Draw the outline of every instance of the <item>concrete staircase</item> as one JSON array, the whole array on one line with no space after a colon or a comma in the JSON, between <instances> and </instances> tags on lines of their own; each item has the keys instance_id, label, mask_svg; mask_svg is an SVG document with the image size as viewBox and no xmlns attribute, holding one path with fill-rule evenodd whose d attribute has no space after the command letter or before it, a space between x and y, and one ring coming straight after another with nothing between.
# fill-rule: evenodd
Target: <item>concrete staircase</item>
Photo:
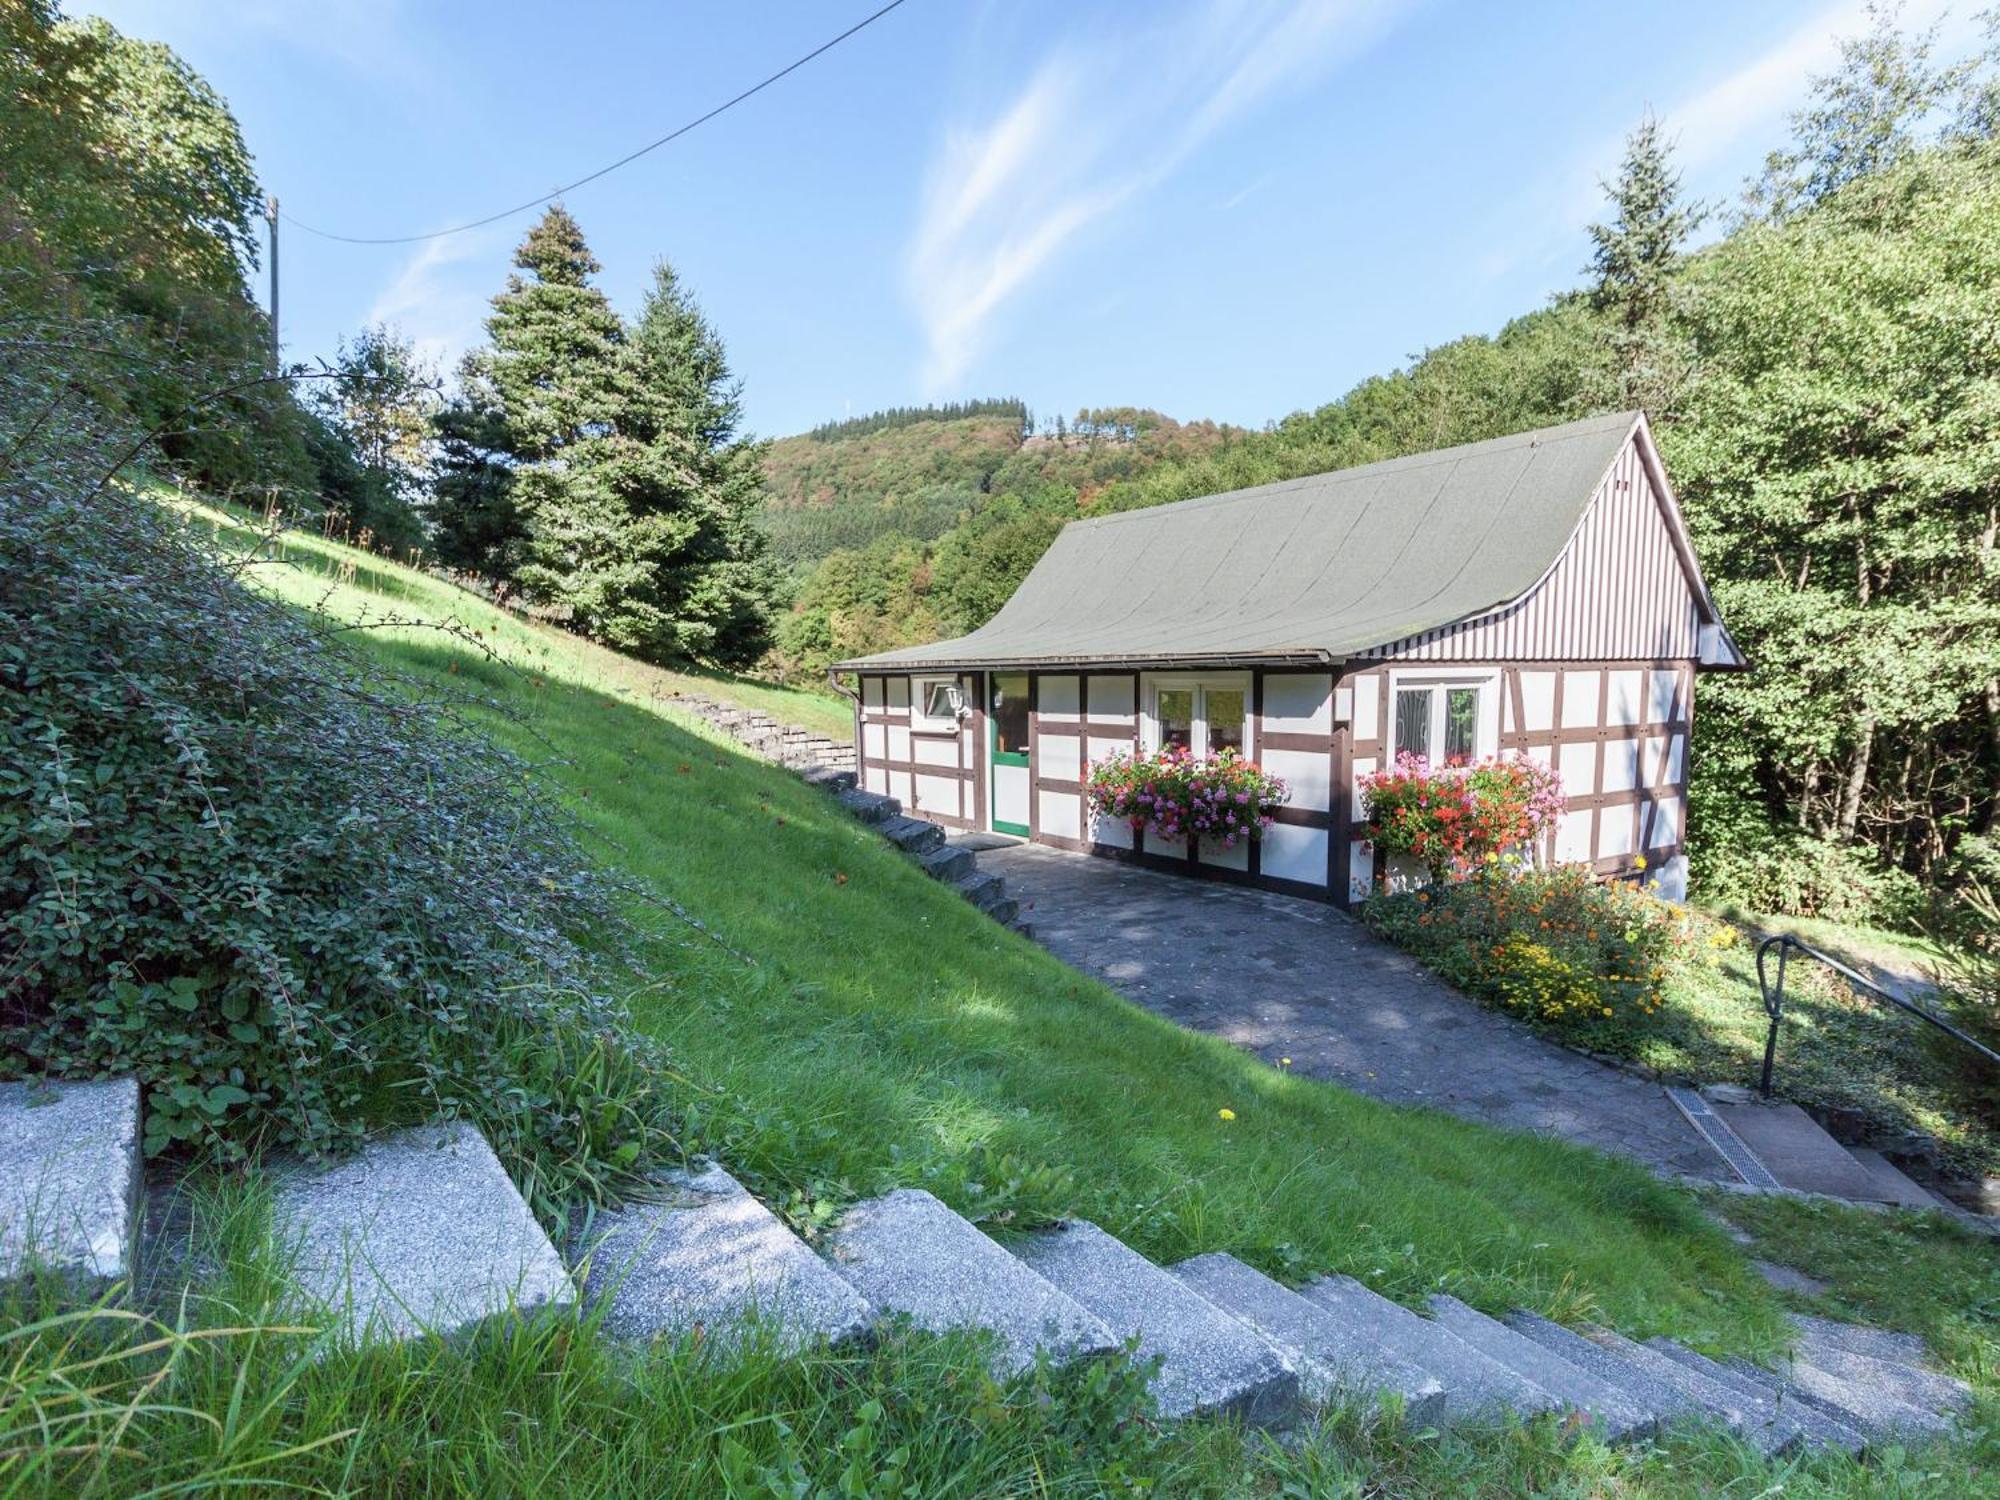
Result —
<instances>
[{"instance_id":1,"label":"concrete staircase","mask_svg":"<svg viewBox=\"0 0 2000 1500\"><path fill-rule=\"evenodd\" d=\"M1162 1416L1218 1415L1284 1429L1333 1401L1389 1406L1420 1422L1479 1422L1550 1411L1624 1441L1687 1422L1720 1425L1767 1454L1824 1447L1859 1453L1876 1441L1945 1431L1971 1394L1962 1383L1926 1368L1922 1342L1901 1334L1800 1316L1790 1357L1776 1369L1708 1358L1665 1339L1636 1344L1602 1328L1570 1329L1520 1310L1499 1321L1449 1296L1432 1296L1426 1316L1339 1275L1290 1290L1228 1254L1205 1254L1164 1269L1092 1223L1076 1220L1000 1243L925 1191L903 1188L852 1206L815 1252L719 1165L664 1178L657 1198L596 1219L563 1257L550 1242L479 1132L463 1122L398 1131L333 1165L285 1164L268 1171L274 1224L298 1301L344 1343L448 1334L495 1317L588 1307L612 1335L638 1341L693 1335L725 1343L761 1328L791 1349L867 1338L888 1321L984 1338L995 1376L1016 1376L1044 1358L1059 1363L1131 1352L1145 1365ZM0 1280L49 1271L101 1284L134 1281L138 1257L139 1099L132 1082L0 1086Z\"/></svg>"},{"instance_id":2,"label":"concrete staircase","mask_svg":"<svg viewBox=\"0 0 2000 1500\"><path fill-rule=\"evenodd\" d=\"M918 862L927 873L953 887L979 910L1025 936L1033 936L1032 926L1022 919L1019 902L1008 894L1003 876L978 870L976 855L971 849L948 844L945 829L926 820L906 815L897 799L857 788L854 772L821 767L805 771L804 780L827 791L857 819L869 825Z\"/></svg>"}]
</instances>

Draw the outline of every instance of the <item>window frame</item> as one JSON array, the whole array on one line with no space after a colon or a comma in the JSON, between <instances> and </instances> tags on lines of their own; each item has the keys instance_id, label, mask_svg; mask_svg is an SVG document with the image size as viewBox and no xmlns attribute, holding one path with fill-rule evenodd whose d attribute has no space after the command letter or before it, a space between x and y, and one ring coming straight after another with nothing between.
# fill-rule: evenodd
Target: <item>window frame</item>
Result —
<instances>
[{"instance_id":1,"label":"window frame","mask_svg":"<svg viewBox=\"0 0 2000 1500\"><path fill-rule=\"evenodd\" d=\"M1207 700L1208 691L1242 692L1244 723L1242 755L1247 759L1255 758L1255 710L1252 673L1244 672L1147 674L1143 682L1141 724L1141 746L1148 753L1157 753L1162 745L1158 703L1160 691L1191 690L1194 698L1193 719L1194 741L1190 752L1198 756L1209 755Z\"/></svg>"},{"instance_id":2,"label":"window frame","mask_svg":"<svg viewBox=\"0 0 2000 1500\"><path fill-rule=\"evenodd\" d=\"M1493 758L1499 753L1499 693L1500 673L1497 669L1477 672L1428 669L1391 672L1389 686L1389 708L1386 740L1389 759L1398 755L1398 715L1401 693L1408 691L1428 691L1431 699L1428 718L1429 744L1441 752L1448 719L1448 692L1455 688L1471 688L1477 691L1471 761ZM1426 757L1434 767L1446 762L1434 755Z\"/></svg>"},{"instance_id":3,"label":"window frame","mask_svg":"<svg viewBox=\"0 0 2000 1500\"><path fill-rule=\"evenodd\" d=\"M928 710L932 689L941 686L949 688L959 694L960 704L964 703L964 688L957 675L936 675L912 678L911 722L913 730L957 733L961 726L962 714L955 712L946 716L933 715Z\"/></svg>"}]
</instances>

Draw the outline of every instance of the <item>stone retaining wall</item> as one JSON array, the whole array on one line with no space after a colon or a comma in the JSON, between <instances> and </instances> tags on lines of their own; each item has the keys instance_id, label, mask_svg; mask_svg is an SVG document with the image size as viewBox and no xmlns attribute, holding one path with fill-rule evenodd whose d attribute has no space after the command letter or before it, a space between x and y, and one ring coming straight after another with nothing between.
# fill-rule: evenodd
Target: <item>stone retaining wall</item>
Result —
<instances>
[{"instance_id":1,"label":"stone retaining wall","mask_svg":"<svg viewBox=\"0 0 2000 1500\"><path fill-rule=\"evenodd\" d=\"M839 741L781 721L766 713L689 694L675 694L668 700L672 706L687 711L725 733L762 758L798 771L818 767L840 770L855 769L855 748L851 741Z\"/></svg>"}]
</instances>

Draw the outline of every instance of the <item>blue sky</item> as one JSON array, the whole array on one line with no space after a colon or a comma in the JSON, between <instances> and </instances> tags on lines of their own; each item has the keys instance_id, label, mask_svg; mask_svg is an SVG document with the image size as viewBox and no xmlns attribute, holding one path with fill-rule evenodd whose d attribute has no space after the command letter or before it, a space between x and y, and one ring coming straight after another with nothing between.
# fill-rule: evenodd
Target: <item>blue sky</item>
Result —
<instances>
[{"instance_id":1,"label":"blue sky","mask_svg":"<svg viewBox=\"0 0 2000 1500\"><path fill-rule=\"evenodd\" d=\"M674 262L726 338L755 430L773 436L878 407L974 395L1020 395L1039 413L1124 403L1254 425L1321 403L1437 342L1494 328L1576 281L1622 136L1649 106L1678 138L1690 188L1732 200L1842 36L1864 29L1861 0L1698 0L1628 5L1476 0L1012 0L908 0L898 11L750 102L566 200L592 240L612 299L632 312L658 256ZM874 0L533 4L518 0L70 0L69 8L176 47L232 104L268 187L300 221L356 236L413 233L475 218L584 174L703 111L860 19ZM352 246L284 228L282 300L287 357L315 358L367 321L389 320L444 362L472 344L530 214L490 228L414 246ZM1920 24L1946 11L1941 0L1910 0L1904 19ZM1947 42L1970 21L1946 14Z\"/></svg>"}]
</instances>

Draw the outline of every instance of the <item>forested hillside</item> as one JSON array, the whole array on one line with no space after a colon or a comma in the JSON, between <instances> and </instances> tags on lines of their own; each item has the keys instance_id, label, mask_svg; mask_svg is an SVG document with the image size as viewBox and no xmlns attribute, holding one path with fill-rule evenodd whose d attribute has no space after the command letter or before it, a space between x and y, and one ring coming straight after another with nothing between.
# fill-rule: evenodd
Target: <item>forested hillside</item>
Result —
<instances>
[{"instance_id":1,"label":"forested hillside","mask_svg":"<svg viewBox=\"0 0 2000 1500\"><path fill-rule=\"evenodd\" d=\"M835 551L807 575L776 637L789 666L963 631L986 620L1073 514L1135 508L1445 446L1638 405L1651 414L1723 612L1757 668L1749 676L1705 678L1691 832L1702 890L1758 908L1926 921L1930 894L1991 876L2000 803L2000 315L2000 112L1992 19L1986 54L1950 65L1881 16L1870 34L1852 40L1737 207L1688 202L1664 137L1649 121L1637 131L1609 198L1583 284L1489 335L1465 337L1272 426L1093 475L1102 485L1067 494L1002 466L981 504L950 529L883 529L864 549ZM1724 232L1690 250L1704 220ZM931 430L907 426L895 434L914 446ZM824 481L841 503L861 489Z\"/></svg>"}]
</instances>

